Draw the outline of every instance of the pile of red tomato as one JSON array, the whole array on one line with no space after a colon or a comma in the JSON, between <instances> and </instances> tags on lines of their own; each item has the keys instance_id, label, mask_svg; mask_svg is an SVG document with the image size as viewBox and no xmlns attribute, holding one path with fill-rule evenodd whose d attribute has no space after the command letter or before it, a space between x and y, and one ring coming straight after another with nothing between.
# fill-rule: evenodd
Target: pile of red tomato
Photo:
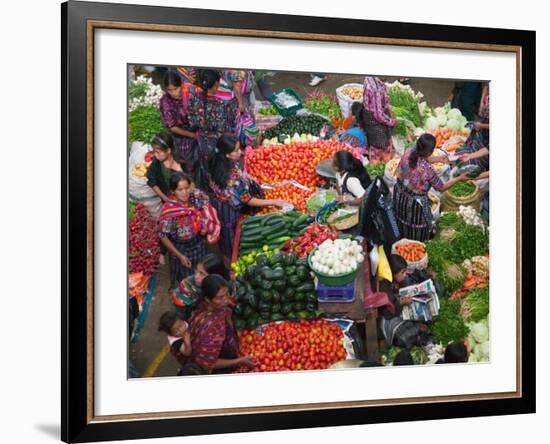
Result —
<instances>
[{"instance_id":1,"label":"pile of red tomato","mask_svg":"<svg viewBox=\"0 0 550 444\"><path fill-rule=\"evenodd\" d=\"M253 356L256 366L252 368L240 367L235 370L236 373L325 369L338 361L345 359L347 354L343 346L343 333L339 326L324 320L317 320L309 321L303 320L298 322L284 321L280 323L271 323L264 327L261 335L254 331L239 330L240 356Z\"/></svg>"},{"instance_id":2,"label":"pile of red tomato","mask_svg":"<svg viewBox=\"0 0 550 444\"><path fill-rule=\"evenodd\" d=\"M329 140L323 140L314 142L299 142L286 145L274 145L251 150L247 150L245 157L245 165L248 172L262 184L270 184L292 179L308 187L315 187L320 178L317 174L315 169L320 161L331 158L336 151L343 150L353 152L352 148L345 143Z\"/></svg>"}]
</instances>

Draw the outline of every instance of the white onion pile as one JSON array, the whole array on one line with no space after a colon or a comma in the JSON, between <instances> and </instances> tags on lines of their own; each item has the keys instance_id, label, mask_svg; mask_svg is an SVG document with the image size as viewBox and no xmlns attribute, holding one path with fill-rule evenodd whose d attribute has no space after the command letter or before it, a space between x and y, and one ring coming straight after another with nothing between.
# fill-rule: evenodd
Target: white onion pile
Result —
<instances>
[{"instance_id":1,"label":"white onion pile","mask_svg":"<svg viewBox=\"0 0 550 444\"><path fill-rule=\"evenodd\" d=\"M354 272L364 260L363 250L361 246L357 241L348 239L335 239L337 240L328 239L321 244L314 254L311 260L312 268L316 271L330 276L334 276Z\"/></svg>"}]
</instances>

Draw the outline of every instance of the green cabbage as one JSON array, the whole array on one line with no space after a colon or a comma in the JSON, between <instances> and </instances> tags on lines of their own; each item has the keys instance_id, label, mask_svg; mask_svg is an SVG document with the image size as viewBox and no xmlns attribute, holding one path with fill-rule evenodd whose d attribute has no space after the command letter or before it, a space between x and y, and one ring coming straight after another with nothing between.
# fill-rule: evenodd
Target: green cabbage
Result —
<instances>
[{"instance_id":1,"label":"green cabbage","mask_svg":"<svg viewBox=\"0 0 550 444\"><path fill-rule=\"evenodd\" d=\"M485 342L489 340L489 330L487 318L481 321L476 323L471 323L467 325L470 330L470 334L474 340L474 344L470 345L480 344Z\"/></svg>"}]
</instances>

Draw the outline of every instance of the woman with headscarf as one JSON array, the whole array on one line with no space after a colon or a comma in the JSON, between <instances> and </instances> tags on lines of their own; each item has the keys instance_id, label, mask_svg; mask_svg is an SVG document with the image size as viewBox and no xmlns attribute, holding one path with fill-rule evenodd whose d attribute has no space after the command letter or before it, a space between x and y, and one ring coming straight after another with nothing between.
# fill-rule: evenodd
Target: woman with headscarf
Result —
<instances>
[{"instance_id":1,"label":"woman with headscarf","mask_svg":"<svg viewBox=\"0 0 550 444\"><path fill-rule=\"evenodd\" d=\"M375 164L381 162L390 160L392 156L392 145L391 136L392 128L396 126L397 122L390 109L390 100L385 83L377 77L366 76L364 81L363 102L365 127L367 139L370 147L369 152L369 162Z\"/></svg>"}]
</instances>

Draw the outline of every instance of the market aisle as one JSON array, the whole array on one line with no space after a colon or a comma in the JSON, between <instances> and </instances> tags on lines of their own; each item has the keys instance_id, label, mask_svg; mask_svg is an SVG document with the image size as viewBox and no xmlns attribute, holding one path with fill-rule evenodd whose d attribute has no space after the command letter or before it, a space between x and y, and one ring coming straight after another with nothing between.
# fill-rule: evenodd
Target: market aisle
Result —
<instances>
[{"instance_id":1,"label":"market aisle","mask_svg":"<svg viewBox=\"0 0 550 444\"><path fill-rule=\"evenodd\" d=\"M147 317L140 332L138 341L130 344L130 359L141 376L148 370L152 370L158 364L156 370L152 376L176 376L179 366L177 362L170 353L166 353L165 347L167 344L166 335L157 331L158 321L163 312L174 309L168 294L169 274L168 265L161 265L157 282Z\"/></svg>"},{"instance_id":2,"label":"market aisle","mask_svg":"<svg viewBox=\"0 0 550 444\"><path fill-rule=\"evenodd\" d=\"M335 89L346 83L363 83L364 76L352 75L335 75L327 74L326 80L315 87L312 87L308 84L311 79L309 73L291 72L280 72L268 79L273 91L277 91L289 87L293 88L301 98L305 98L309 94L315 91L321 91L328 94L335 94ZM409 85L416 91L421 91L425 96L425 100L433 107L441 106L447 102L454 85L454 81L447 81L438 79L436 83L432 79L424 78L412 78ZM399 77L385 76L384 79L389 82L397 81ZM257 99L261 99L256 88Z\"/></svg>"}]
</instances>

